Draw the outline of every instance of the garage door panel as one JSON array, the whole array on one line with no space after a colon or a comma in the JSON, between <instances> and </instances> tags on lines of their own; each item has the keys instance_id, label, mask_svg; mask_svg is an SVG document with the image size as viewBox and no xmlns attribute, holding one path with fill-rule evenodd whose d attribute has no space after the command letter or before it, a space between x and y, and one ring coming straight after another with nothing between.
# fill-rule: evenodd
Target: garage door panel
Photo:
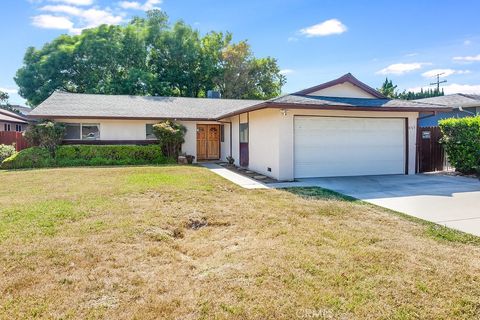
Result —
<instances>
[{"instance_id":1,"label":"garage door panel","mask_svg":"<svg viewBox=\"0 0 480 320\"><path fill-rule=\"evenodd\" d=\"M404 119L398 118L394 119L376 118L345 118L296 116L295 121L295 177L345 176L354 175L397 174L403 174L405 166L405 124Z\"/></svg>"}]
</instances>

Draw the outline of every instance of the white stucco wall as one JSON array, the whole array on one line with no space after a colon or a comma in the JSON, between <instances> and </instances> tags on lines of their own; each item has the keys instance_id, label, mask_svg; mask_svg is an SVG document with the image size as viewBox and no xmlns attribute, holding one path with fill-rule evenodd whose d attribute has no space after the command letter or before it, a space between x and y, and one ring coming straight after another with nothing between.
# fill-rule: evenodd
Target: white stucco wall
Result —
<instances>
[{"instance_id":1,"label":"white stucco wall","mask_svg":"<svg viewBox=\"0 0 480 320\"><path fill-rule=\"evenodd\" d=\"M100 124L100 140L120 140L131 141L146 140L146 124L154 124L159 122L155 120L120 120L98 119L56 119L57 122L69 123ZM182 146L182 152L196 156L196 150L197 146L196 139L196 128L197 124L221 124L213 121L177 121L184 125L187 129L185 137L185 142ZM230 139L228 125L227 123L225 126L225 141L220 145L221 151L221 159L224 160L229 155L230 145Z\"/></svg>"},{"instance_id":2,"label":"white stucco wall","mask_svg":"<svg viewBox=\"0 0 480 320\"><path fill-rule=\"evenodd\" d=\"M332 86L309 94L310 95L320 96L337 97L362 98L375 98L374 96L360 88L354 85L349 82L344 82L344 83Z\"/></svg>"},{"instance_id":3,"label":"white stucco wall","mask_svg":"<svg viewBox=\"0 0 480 320\"><path fill-rule=\"evenodd\" d=\"M288 110L286 116L278 109L264 109L255 111L249 113L249 128L250 132L249 143L249 169L280 180L294 180L294 119L295 115L364 117L408 118L408 174L415 174L416 148L416 129L418 113L414 112L397 112L363 111L319 110L292 109ZM238 136L238 116L231 118L233 122L233 151L234 157L238 162L238 153L239 149ZM242 115L242 119L246 119L246 115ZM267 170L271 167L271 173Z\"/></svg>"}]
</instances>

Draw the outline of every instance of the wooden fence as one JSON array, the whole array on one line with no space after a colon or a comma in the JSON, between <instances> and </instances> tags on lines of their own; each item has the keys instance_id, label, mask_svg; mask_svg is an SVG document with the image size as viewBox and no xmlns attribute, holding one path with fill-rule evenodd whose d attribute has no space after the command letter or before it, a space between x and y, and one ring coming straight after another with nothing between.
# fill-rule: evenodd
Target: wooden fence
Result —
<instances>
[{"instance_id":1,"label":"wooden fence","mask_svg":"<svg viewBox=\"0 0 480 320\"><path fill-rule=\"evenodd\" d=\"M0 144L13 145L14 145L17 151L24 150L22 149L28 148L27 140L23 137L22 132L6 131L0 131Z\"/></svg>"},{"instance_id":2,"label":"wooden fence","mask_svg":"<svg viewBox=\"0 0 480 320\"><path fill-rule=\"evenodd\" d=\"M420 128L417 129L418 134L417 141L418 154L417 165L417 172L424 172L441 171L446 170L449 165L446 156L443 146L441 145L439 141L442 135L439 127L426 127Z\"/></svg>"}]
</instances>

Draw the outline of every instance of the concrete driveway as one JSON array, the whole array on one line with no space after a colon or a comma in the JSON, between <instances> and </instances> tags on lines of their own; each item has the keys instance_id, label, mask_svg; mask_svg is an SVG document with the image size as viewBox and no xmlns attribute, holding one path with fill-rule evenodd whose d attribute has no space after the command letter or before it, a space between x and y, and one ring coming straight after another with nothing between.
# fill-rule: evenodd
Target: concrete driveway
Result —
<instances>
[{"instance_id":1,"label":"concrete driveway","mask_svg":"<svg viewBox=\"0 0 480 320\"><path fill-rule=\"evenodd\" d=\"M316 186L332 190L384 207L466 232L480 236L480 180L471 178L431 174L383 176L345 177L301 179L289 186ZM282 187L281 183L276 187Z\"/></svg>"}]
</instances>

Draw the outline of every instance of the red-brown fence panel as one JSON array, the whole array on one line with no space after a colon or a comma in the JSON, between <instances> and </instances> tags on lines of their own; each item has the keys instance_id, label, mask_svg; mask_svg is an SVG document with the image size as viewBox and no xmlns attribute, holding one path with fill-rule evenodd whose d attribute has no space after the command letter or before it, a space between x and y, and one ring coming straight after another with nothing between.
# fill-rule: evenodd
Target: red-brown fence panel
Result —
<instances>
[{"instance_id":1,"label":"red-brown fence panel","mask_svg":"<svg viewBox=\"0 0 480 320\"><path fill-rule=\"evenodd\" d=\"M424 172L441 171L446 169L445 166L446 161L445 152L442 146L439 141L442 135L439 127L426 127L420 128L419 126L418 131L417 143L418 157L417 166L417 171L421 173Z\"/></svg>"},{"instance_id":2,"label":"red-brown fence panel","mask_svg":"<svg viewBox=\"0 0 480 320\"><path fill-rule=\"evenodd\" d=\"M25 138L23 137L22 132L6 131L0 131L0 144L13 145L14 145L17 151L24 150L22 149L28 148L28 144Z\"/></svg>"}]
</instances>

